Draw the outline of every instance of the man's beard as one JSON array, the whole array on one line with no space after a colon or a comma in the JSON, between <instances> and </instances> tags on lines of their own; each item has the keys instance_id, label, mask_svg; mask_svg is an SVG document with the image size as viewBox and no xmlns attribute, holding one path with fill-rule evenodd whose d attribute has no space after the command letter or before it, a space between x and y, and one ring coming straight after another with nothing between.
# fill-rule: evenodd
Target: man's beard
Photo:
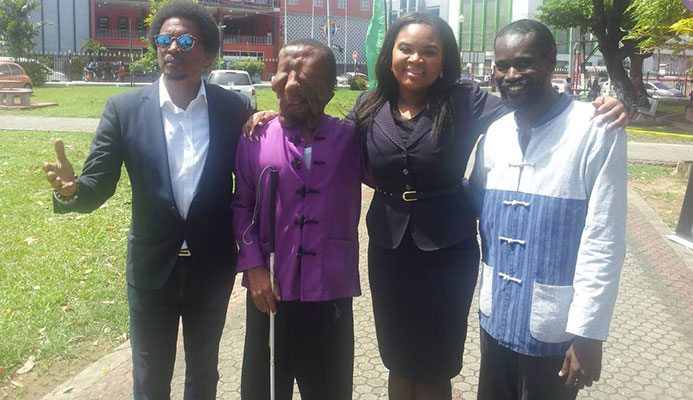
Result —
<instances>
[{"instance_id":1,"label":"man's beard","mask_svg":"<svg viewBox=\"0 0 693 400\"><path fill-rule=\"evenodd\" d=\"M544 80L530 79L525 78L517 82L512 83L520 83L525 85L525 88L521 94L515 95L511 98L508 94L508 86L511 86L506 81L498 85L502 101L507 108L513 111L528 109L532 104L540 98L547 84Z\"/></svg>"},{"instance_id":2,"label":"man's beard","mask_svg":"<svg viewBox=\"0 0 693 400\"><path fill-rule=\"evenodd\" d=\"M186 77L185 75L179 74L178 75L172 74L164 73L165 80L166 79L170 81L181 81L185 79Z\"/></svg>"}]
</instances>

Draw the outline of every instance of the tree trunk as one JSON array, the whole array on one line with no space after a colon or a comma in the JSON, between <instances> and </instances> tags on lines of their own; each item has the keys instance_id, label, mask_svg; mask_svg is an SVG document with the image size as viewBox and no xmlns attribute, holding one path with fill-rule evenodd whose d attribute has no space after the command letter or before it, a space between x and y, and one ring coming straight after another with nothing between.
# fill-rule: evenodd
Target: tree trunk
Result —
<instances>
[{"instance_id":1,"label":"tree trunk","mask_svg":"<svg viewBox=\"0 0 693 400\"><path fill-rule=\"evenodd\" d=\"M647 93L643 81L643 63L644 59L649 57L653 54L642 54L638 53L629 55L630 61L630 78L636 98L635 103L637 106L649 107L649 101L647 97Z\"/></svg>"},{"instance_id":2,"label":"tree trunk","mask_svg":"<svg viewBox=\"0 0 693 400\"><path fill-rule=\"evenodd\" d=\"M604 57L608 73L617 93L617 96L622 103L628 107L637 104L637 97L634 90L633 85L630 80L622 63L623 59L618 54L618 52L603 52L602 53Z\"/></svg>"},{"instance_id":3,"label":"tree trunk","mask_svg":"<svg viewBox=\"0 0 693 400\"><path fill-rule=\"evenodd\" d=\"M632 0L613 0L608 7L605 4L604 0L592 0L594 7L594 19L593 32L597 36L599 44L599 48L604 58L609 76L614 84L619 99L626 107L630 108L635 102L637 98L631 82L626 72L622 62L629 54L619 46L624 34L620 26L625 12Z\"/></svg>"}]
</instances>

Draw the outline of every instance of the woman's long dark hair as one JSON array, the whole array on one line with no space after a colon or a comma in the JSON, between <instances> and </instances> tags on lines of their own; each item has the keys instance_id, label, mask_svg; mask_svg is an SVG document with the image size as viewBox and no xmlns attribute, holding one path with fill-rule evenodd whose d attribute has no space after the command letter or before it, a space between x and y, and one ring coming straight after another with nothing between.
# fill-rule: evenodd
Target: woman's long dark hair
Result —
<instances>
[{"instance_id":1,"label":"woman's long dark hair","mask_svg":"<svg viewBox=\"0 0 693 400\"><path fill-rule=\"evenodd\" d=\"M403 15L394 21L386 33L376 64L375 69L377 81L377 88L366 97L356 110L356 127L358 132L365 132L372 122L374 116L378 110L385 102L389 101L391 105L397 104L399 93L399 85L391 70L392 62L392 52L399 32L409 24L424 24L430 26L439 34L442 44L442 70L443 76L435 81L430 88L429 92L428 107L434 114L433 134L437 135L452 117L451 95L453 87L458 83L460 68L459 52L455 38L451 28L444 20L431 14L418 12L414 12Z\"/></svg>"}]
</instances>

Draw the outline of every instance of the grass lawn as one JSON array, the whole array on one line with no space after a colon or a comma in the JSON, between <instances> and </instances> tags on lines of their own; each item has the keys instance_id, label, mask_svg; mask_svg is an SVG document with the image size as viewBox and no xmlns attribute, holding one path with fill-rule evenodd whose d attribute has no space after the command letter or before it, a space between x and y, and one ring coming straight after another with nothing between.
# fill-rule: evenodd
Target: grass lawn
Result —
<instances>
[{"instance_id":1,"label":"grass lawn","mask_svg":"<svg viewBox=\"0 0 693 400\"><path fill-rule=\"evenodd\" d=\"M629 164L628 169L628 177L629 181L633 187L657 213L662 220L674 231L675 231L679 218L688 181L688 178L681 177L672 175L674 168L668 167L639 164Z\"/></svg>"},{"instance_id":2,"label":"grass lawn","mask_svg":"<svg viewBox=\"0 0 693 400\"><path fill-rule=\"evenodd\" d=\"M92 118L99 118L103 111L106 99L116 94L128 91L134 89L129 87L112 87L41 87L35 88L31 97L31 102L57 102L58 106L50 106L27 110L0 110L0 115L22 115L52 117L69 117Z\"/></svg>"},{"instance_id":3,"label":"grass lawn","mask_svg":"<svg viewBox=\"0 0 693 400\"><path fill-rule=\"evenodd\" d=\"M134 89L129 87L63 87L59 88L47 87L34 88L34 93L31 98L31 102L57 102L59 105L28 110L0 110L0 115L22 115L52 117L66 117L99 118L103 111L107 98L116 94ZM347 89L340 88L335 90L335 95L326 110L327 114L338 117L344 117L352 107L360 92ZM270 88L257 88L258 109L278 109L278 102L276 96Z\"/></svg>"},{"instance_id":4,"label":"grass lawn","mask_svg":"<svg viewBox=\"0 0 693 400\"><path fill-rule=\"evenodd\" d=\"M638 125L636 121L632 121L627 130L633 130L668 133L691 135L691 138L681 138L639 133L628 133L628 140L639 142L665 143L680 144L693 144L693 128L690 123L685 122L684 118L685 110L685 103L659 102L657 109L657 119L658 121L665 117L671 121L675 121L675 124L648 125L644 126Z\"/></svg>"},{"instance_id":5,"label":"grass lawn","mask_svg":"<svg viewBox=\"0 0 693 400\"><path fill-rule=\"evenodd\" d=\"M100 209L89 215L57 215L52 213L51 189L44 177L41 162L55 160L51 141L57 136L50 132L0 131L4 149L0 156L0 232L4 240L0 250L0 379L0 387L5 386L10 379L21 382L22 376L14 374L31 356L35 357L38 372L64 357L89 357L88 353L105 345L109 348L122 340L128 326L125 276L126 238L130 215L130 190L128 178L124 175L115 196ZM59 133L68 145L67 154L75 163L75 169L80 170L91 140L90 133ZM26 389L14 389L15 394Z\"/></svg>"}]
</instances>

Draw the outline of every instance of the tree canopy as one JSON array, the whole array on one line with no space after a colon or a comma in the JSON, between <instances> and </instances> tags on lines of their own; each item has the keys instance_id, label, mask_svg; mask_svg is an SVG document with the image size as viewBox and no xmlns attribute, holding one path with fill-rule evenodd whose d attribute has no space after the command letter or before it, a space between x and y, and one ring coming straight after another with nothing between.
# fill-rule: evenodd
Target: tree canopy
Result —
<instances>
[{"instance_id":1,"label":"tree canopy","mask_svg":"<svg viewBox=\"0 0 693 400\"><path fill-rule=\"evenodd\" d=\"M683 4L680 0L649 0L647 1L635 1L628 10L631 15L634 25L626 38L637 40L641 49L646 51L664 47L669 47L679 51L692 47L689 35L693 34L693 14Z\"/></svg>"},{"instance_id":2,"label":"tree canopy","mask_svg":"<svg viewBox=\"0 0 693 400\"><path fill-rule=\"evenodd\" d=\"M34 39L38 34L43 22L31 23L29 19L31 12L39 7L40 3L29 0L0 0L0 42L6 55L17 58L27 56L30 50L36 46Z\"/></svg>"}]
</instances>

